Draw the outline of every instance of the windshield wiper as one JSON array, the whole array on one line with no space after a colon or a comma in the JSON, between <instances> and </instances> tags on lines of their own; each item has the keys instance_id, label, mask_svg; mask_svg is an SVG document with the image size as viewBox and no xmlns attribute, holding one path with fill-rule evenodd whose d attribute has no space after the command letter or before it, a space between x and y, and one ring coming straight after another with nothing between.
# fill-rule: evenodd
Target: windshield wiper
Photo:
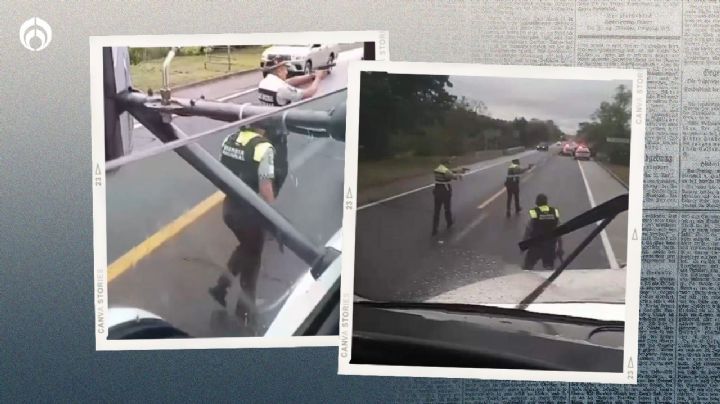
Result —
<instances>
[{"instance_id":1,"label":"windshield wiper","mask_svg":"<svg viewBox=\"0 0 720 404\"><path fill-rule=\"evenodd\" d=\"M547 233L521 241L518 245L523 252L533 246L556 238L584 227L602 221L583 241L561 264L551 275L517 305L517 308L524 310L544 292L547 288L587 246L597 235L601 233L610 222L619 214L627 210L629 202L629 198L628 194L623 194L591 209L577 216Z\"/></svg>"}]
</instances>

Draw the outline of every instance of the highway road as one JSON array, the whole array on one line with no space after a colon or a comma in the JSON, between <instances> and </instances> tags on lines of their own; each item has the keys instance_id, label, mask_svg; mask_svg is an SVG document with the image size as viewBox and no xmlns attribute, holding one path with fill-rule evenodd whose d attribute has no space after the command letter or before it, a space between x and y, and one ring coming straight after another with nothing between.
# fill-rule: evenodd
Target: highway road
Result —
<instances>
[{"instance_id":1,"label":"highway road","mask_svg":"<svg viewBox=\"0 0 720 404\"><path fill-rule=\"evenodd\" d=\"M244 336L234 318L227 317L207 293L207 288L213 285L236 245L235 238L222 222L220 201L223 197L213 185L173 152L166 152L124 166L107 176L107 246L109 270L109 306L137 307L157 314L196 337ZM344 166L344 143L329 139L316 139L292 133L288 139L290 173L274 207L312 241L323 246L341 228ZM263 255L263 264L258 287L258 297L261 305L266 305L282 296L301 275L307 271L307 266L288 249L282 251L274 240L268 240ZM257 94L254 88L261 77L260 73L252 73L177 93L183 97L197 97L202 93L208 98L237 103L257 103ZM327 93L346 87L347 77L347 61L361 58L362 48L342 53L331 75L324 80L316 100L298 108L326 110L345 101L346 91L322 97ZM177 118L176 123L188 134L201 133L226 123L204 118ZM135 151L161 144L143 128L135 128ZM220 144L229 131L222 131L202 139L197 142L214 155L218 155ZM236 284L228 299L231 309L237 297Z\"/></svg>"},{"instance_id":2,"label":"highway road","mask_svg":"<svg viewBox=\"0 0 720 404\"><path fill-rule=\"evenodd\" d=\"M516 156L506 156L477 164L463 179L453 183L453 209L455 224L451 230L445 230L444 218L441 213L441 232L436 238L431 237L433 204L432 188L428 187L359 207L356 224L355 293L363 298L388 301L422 301L479 281L521 272L522 254L517 245L521 239L537 194L542 192L548 195L550 205L557 207L564 222L594 206L628 191L594 161L576 161L570 157L559 156L554 148L548 152L528 151ZM568 269L590 269L623 268L626 256L627 212L621 215L572 262ZM523 176L520 194L521 213L507 218L505 214L506 196L503 185L509 161L518 156L523 166L533 163L535 167ZM589 226L566 235L563 239L567 255L593 230ZM539 263L535 269L542 269Z\"/></svg>"}]
</instances>

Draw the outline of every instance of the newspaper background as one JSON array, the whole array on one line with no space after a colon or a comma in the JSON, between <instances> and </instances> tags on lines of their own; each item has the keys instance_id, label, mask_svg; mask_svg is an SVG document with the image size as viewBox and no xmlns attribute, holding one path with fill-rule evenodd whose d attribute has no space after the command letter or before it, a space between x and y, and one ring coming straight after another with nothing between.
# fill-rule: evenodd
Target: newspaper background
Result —
<instances>
[{"instance_id":1,"label":"newspaper background","mask_svg":"<svg viewBox=\"0 0 720 404\"><path fill-rule=\"evenodd\" d=\"M720 321L716 303L720 297L718 266L720 241L720 1L639 1L617 0L590 1L544 0L523 1L492 0L479 2L435 2L418 10L418 21L438 21L429 17L444 13L447 22L467 28L444 37L447 46L457 50L453 62L628 68L646 68L648 73L642 267L638 377L637 386L460 380L454 381L415 379L398 386L397 400L413 402L655 402L717 402L720 389ZM426 38L446 29L442 24L424 24L413 28L412 38ZM391 32L394 48L403 49L402 41L411 33L396 29ZM388 17L387 27L398 27L401 16L395 16L378 5L378 12Z\"/></svg>"},{"instance_id":2,"label":"newspaper background","mask_svg":"<svg viewBox=\"0 0 720 404\"><path fill-rule=\"evenodd\" d=\"M32 2L13 0L4 2L0 41L5 45L0 62L5 79L0 81L0 94L7 95L0 111L0 190L0 281L2 358L13 358L0 362L0 402L42 402L49 396L58 401L82 402L93 396L105 401L179 401L224 402L231 398L252 402L513 402L717 402L719 362L718 275L714 271L720 251L720 187L710 182L718 177L692 170L720 162L720 155L703 156L719 142L718 85L689 83L685 92L680 84L720 65L720 5L718 1L430 0L349 0L334 2L325 0L214 2L203 3L160 0L153 2ZM643 278L642 283L638 385L631 386L337 376L337 350L330 348L258 350L212 350L98 354L94 350L92 287L92 220L88 40L89 35L190 34L321 30L389 30L391 59L408 61L588 65L595 57L600 65L649 69L646 162ZM18 42L18 29L26 19L38 15L54 27L53 43L41 52L29 52ZM619 35L592 42L591 35ZM38 158L38 150L51 151ZM64 95L71 102L57 102Z\"/></svg>"}]
</instances>

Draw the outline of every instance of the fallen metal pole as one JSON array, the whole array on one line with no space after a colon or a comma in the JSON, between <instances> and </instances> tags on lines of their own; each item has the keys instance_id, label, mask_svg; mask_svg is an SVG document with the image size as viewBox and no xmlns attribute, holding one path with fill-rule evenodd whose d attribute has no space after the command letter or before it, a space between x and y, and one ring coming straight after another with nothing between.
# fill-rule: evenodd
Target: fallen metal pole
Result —
<instances>
[{"instance_id":1,"label":"fallen metal pole","mask_svg":"<svg viewBox=\"0 0 720 404\"><path fill-rule=\"evenodd\" d=\"M200 116L221 121L232 122L261 115L263 120L268 119L285 129L292 129L305 130L309 128L318 131L318 136L323 136L321 131L326 131L325 136L340 140L345 140L345 116L344 111L323 111L300 109L285 109L279 111L277 107L271 107L246 104L237 104L199 99L171 98L170 104L163 104L161 97L151 96L138 92L124 92L117 95L116 99L127 108L144 106L143 107L163 113L181 116Z\"/></svg>"},{"instance_id":2,"label":"fallen metal pole","mask_svg":"<svg viewBox=\"0 0 720 404\"><path fill-rule=\"evenodd\" d=\"M177 154L197 170L230 198L246 203L256 210L270 225L282 235L282 242L301 258L304 262L313 267L324 262L325 249L317 247L306 238L303 234L296 230L290 222L263 200L248 186L206 150L197 144L189 144L175 149ZM163 121L161 115L140 105L130 105L127 110L144 126L164 142L187 137L177 126Z\"/></svg>"}]
</instances>

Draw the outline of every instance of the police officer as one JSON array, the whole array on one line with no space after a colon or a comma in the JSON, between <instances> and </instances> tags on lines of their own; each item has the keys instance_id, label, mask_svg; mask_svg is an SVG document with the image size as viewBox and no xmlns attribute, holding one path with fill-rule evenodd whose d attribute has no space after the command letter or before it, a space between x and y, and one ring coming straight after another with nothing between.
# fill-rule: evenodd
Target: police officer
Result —
<instances>
[{"instance_id":1,"label":"police officer","mask_svg":"<svg viewBox=\"0 0 720 404\"><path fill-rule=\"evenodd\" d=\"M266 75L258 85L259 101L262 105L280 107L314 96L318 89L320 81L327 75L327 70L321 70L311 74L292 78L288 78L288 66L290 62L275 58L267 62L264 68ZM278 127L267 131L265 135L272 144L275 151L275 188L278 193L288 175L287 133L283 133ZM307 89L300 89L295 87L309 82L313 82Z\"/></svg>"},{"instance_id":2,"label":"police officer","mask_svg":"<svg viewBox=\"0 0 720 404\"><path fill-rule=\"evenodd\" d=\"M327 70L319 70L309 74L290 78L288 76L290 62L279 58L275 58L267 62L264 68L266 75L260 82L258 86L259 100L263 105L280 107L314 96L318 90L320 82L327 76ZM302 90L296 87L307 83L312 83L309 87Z\"/></svg>"},{"instance_id":3,"label":"police officer","mask_svg":"<svg viewBox=\"0 0 720 404\"><path fill-rule=\"evenodd\" d=\"M548 197L542 193L536 196L536 206L529 211L530 218L524 234L524 239L527 239L545 234L554 230L559 224L559 212L557 208L548 205ZM562 257L563 253L562 244L562 240L559 236L558 238L548 240L529 248L526 253L523 268L525 270L532 270L538 260L542 260L543 268L549 270L553 270L555 257Z\"/></svg>"},{"instance_id":4,"label":"police officer","mask_svg":"<svg viewBox=\"0 0 720 404\"><path fill-rule=\"evenodd\" d=\"M244 317L247 326L254 319L252 315L255 307L256 289L264 243L264 220L255 209L245 202L226 197L223 203L223 220L234 234L239 243L233 252L227 264L228 269L232 277L225 273L218 278L216 286L209 289L209 293L222 307L226 305L225 298L233 277L240 277L240 285L247 298L241 298L236 309L238 315ZM263 134L266 128L262 121L241 128L238 132L230 135L223 141L220 161L267 202L272 203L277 195L273 187L274 171L274 150L271 144Z\"/></svg>"},{"instance_id":5,"label":"police officer","mask_svg":"<svg viewBox=\"0 0 720 404\"><path fill-rule=\"evenodd\" d=\"M431 235L435 236L438 230L440 209L444 207L445 217L447 228L450 229L453 224L453 219L451 211L451 204L452 190L451 181L462 177L458 172L460 170L452 170L448 168L450 160L446 158L434 170L435 183L433 191L434 199L433 227Z\"/></svg>"},{"instance_id":6,"label":"police officer","mask_svg":"<svg viewBox=\"0 0 720 404\"><path fill-rule=\"evenodd\" d=\"M532 164L525 168L520 167L520 163L519 159L513 159L510 166L508 168L505 184L507 193L506 216L510 218L510 210L513 197L515 202L516 213L520 213L521 209L519 203L519 192L520 178L523 173L532 168Z\"/></svg>"}]
</instances>

